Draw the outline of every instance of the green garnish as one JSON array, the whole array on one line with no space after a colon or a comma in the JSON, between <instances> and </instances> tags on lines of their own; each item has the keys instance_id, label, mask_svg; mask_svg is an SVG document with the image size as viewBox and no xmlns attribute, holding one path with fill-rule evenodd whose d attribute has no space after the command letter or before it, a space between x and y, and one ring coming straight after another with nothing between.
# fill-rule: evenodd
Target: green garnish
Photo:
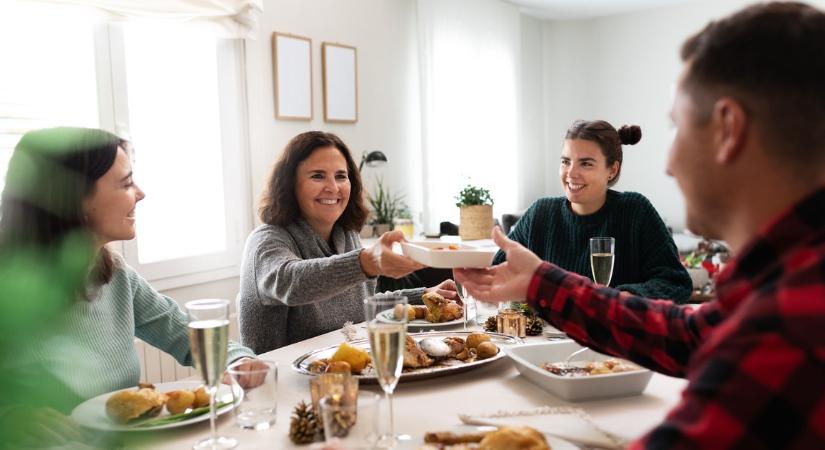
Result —
<instances>
[{"instance_id":1,"label":"green garnish","mask_svg":"<svg viewBox=\"0 0 825 450\"><path fill-rule=\"evenodd\" d=\"M205 406L196 408L188 412L163 417L148 419L134 424L135 427L144 427L164 425L180 422L196 417L200 416L209 412L209 406ZM232 403L230 402L218 402L216 405L216 411Z\"/></svg>"}]
</instances>

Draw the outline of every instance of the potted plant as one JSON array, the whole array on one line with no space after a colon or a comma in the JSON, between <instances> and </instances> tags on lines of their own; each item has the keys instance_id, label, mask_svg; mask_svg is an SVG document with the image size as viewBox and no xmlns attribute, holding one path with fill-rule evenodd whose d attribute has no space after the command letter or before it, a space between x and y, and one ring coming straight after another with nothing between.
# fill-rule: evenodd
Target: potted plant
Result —
<instances>
[{"instance_id":1,"label":"potted plant","mask_svg":"<svg viewBox=\"0 0 825 450\"><path fill-rule=\"evenodd\" d=\"M406 206L403 201L403 195L393 195L390 190L383 185L383 182L380 178L377 182L376 192L375 196L368 196L368 200L372 209L372 218L370 222L374 228L374 233L379 236L384 233L392 229L393 221Z\"/></svg>"},{"instance_id":2,"label":"potted plant","mask_svg":"<svg viewBox=\"0 0 825 450\"><path fill-rule=\"evenodd\" d=\"M482 188L473 186L468 184L456 197L457 202L456 204L460 209L460 214L459 235L464 240L485 239L489 238L493 225L493 215L492 206L494 202L490 195L489 190Z\"/></svg>"}]
</instances>

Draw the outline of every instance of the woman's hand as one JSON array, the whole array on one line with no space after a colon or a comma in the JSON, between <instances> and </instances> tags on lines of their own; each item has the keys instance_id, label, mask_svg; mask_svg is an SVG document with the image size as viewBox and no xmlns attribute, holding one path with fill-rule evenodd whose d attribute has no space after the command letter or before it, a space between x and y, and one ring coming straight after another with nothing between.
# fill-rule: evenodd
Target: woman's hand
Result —
<instances>
[{"instance_id":1,"label":"woman's hand","mask_svg":"<svg viewBox=\"0 0 825 450\"><path fill-rule=\"evenodd\" d=\"M393 278L400 278L414 271L419 270L426 267L405 256L395 253L392 249L393 243L405 241L404 234L399 230L385 233L381 235L377 243L370 247L364 248L360 254L360 261L362 269L367 276L372 277L381 275Z\"/></svg>"},{"instance_id":2,"label":"woman's hand","mask_svg":"<svg viewBox=\"0 0 825 450\"><path fill-rule=\"evenodd\" d=\"M531 279L543 261L530 251L518 243L507 238L501 231L499 227L495 227L492 234L493 239L500 249L505 252L507 261L497 266L483 269L454 269L454 274L458 282L467 289L474 298L485 301L525 300Z\"/></svg>"},{"instance_id":3,"label":"woman's hand","mask_svg":"<svg viewBox=\"0 0 825 450\"><path fill-rule=\"evenodd\" d=\"M233 370L248 372L237 376L236 380L241 387L246 389L256 387L264 383L267 373L268 365L261 361L250 357L246 357L236 360L231 366ZM225 373L222 382L225 384L230 384L230 377L228 373Z\"/></svg>"},{"instance_id":4,"label":"woman's hand","mask_svg":"<svg viewBox=\"0 0 825 450\"><path fill-rule=\"evenodd\" d=\"M463 303L460 297L457 292L457 287L455 283L452 279L447 279L436 286L425 289L425 292L431 292L436 293L440 295L446 299L450 299L454 300L459 304Z\"/></svg>"}]
</instances>

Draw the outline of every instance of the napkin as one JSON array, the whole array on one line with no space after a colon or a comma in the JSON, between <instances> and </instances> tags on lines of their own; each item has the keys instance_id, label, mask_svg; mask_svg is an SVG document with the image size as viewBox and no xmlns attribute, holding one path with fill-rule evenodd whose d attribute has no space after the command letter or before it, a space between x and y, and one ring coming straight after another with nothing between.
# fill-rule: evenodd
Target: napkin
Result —
<instances>
[{"instance_id":1,"label":"napkin","mask_svg":"<svg viewBox=\"0 0 825 450\"><path fill-rule=\"evenodd\" d=\"M571 407L558 407L546 406L528 410L516 411L500 411L488 414L460 414L459 418L463 423L472 425L509 426L528 426L546 434L558 437L574 444L601 449L621 449L627 445L627 441L599 427L585 411L579 408Z\"/></svg>"}]
</instances>

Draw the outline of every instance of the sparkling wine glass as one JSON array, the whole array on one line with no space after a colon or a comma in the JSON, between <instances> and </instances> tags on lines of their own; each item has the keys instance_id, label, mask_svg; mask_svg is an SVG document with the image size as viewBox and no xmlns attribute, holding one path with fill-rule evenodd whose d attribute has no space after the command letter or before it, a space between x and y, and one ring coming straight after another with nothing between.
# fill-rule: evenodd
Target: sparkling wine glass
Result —
<instances>
[{"instance_id":1,"label":"sparkling wine glass","mask_svg":"<svg viewBox=\"0 0 825 450\"><path fill-rule=\"evenodd\" d=\"M231 449L239 444L235 438L218 436L215 424L216 417L215 398L226 365L229 324L229 304L228 300L212 299L188 301L185 305L188 316L188 328L191 352L195 367L207 386L209 399L211 436L199 441L194 445L192 449L201 450Z\"/></svg>"},{"instance_id":2,"label":"sparkling wine glass","mask_svg":"<svg viewBox=\"0 0 825 450\"><path fill-rule=\"evenodd\" d=\"M385 393L389 408L389 432L381 436L379 446L387 448L392 448L396 446L399 440L409 440L410 436L395 434L392 395L402 371L407 323L407 314L402 314L400 320L396 320L392 312L396 306L400 304L406 309L408 302L407 297L395 295L377 295L364 299L366 320L373 366L380 385Z\"/></svg>"},{"instance_id":3,"label":"sparkling wine glass","mask_svg":"<svg viewBox=\"0 0 825 450\"><path fill-rule=\"evenodd\" d=\"M612 237L595 237L590 239L590 256L592 273L594 282L600 285L608 286L612 277L614 265L614 257L615 239Z\"/></svg>"}]
</instances>

